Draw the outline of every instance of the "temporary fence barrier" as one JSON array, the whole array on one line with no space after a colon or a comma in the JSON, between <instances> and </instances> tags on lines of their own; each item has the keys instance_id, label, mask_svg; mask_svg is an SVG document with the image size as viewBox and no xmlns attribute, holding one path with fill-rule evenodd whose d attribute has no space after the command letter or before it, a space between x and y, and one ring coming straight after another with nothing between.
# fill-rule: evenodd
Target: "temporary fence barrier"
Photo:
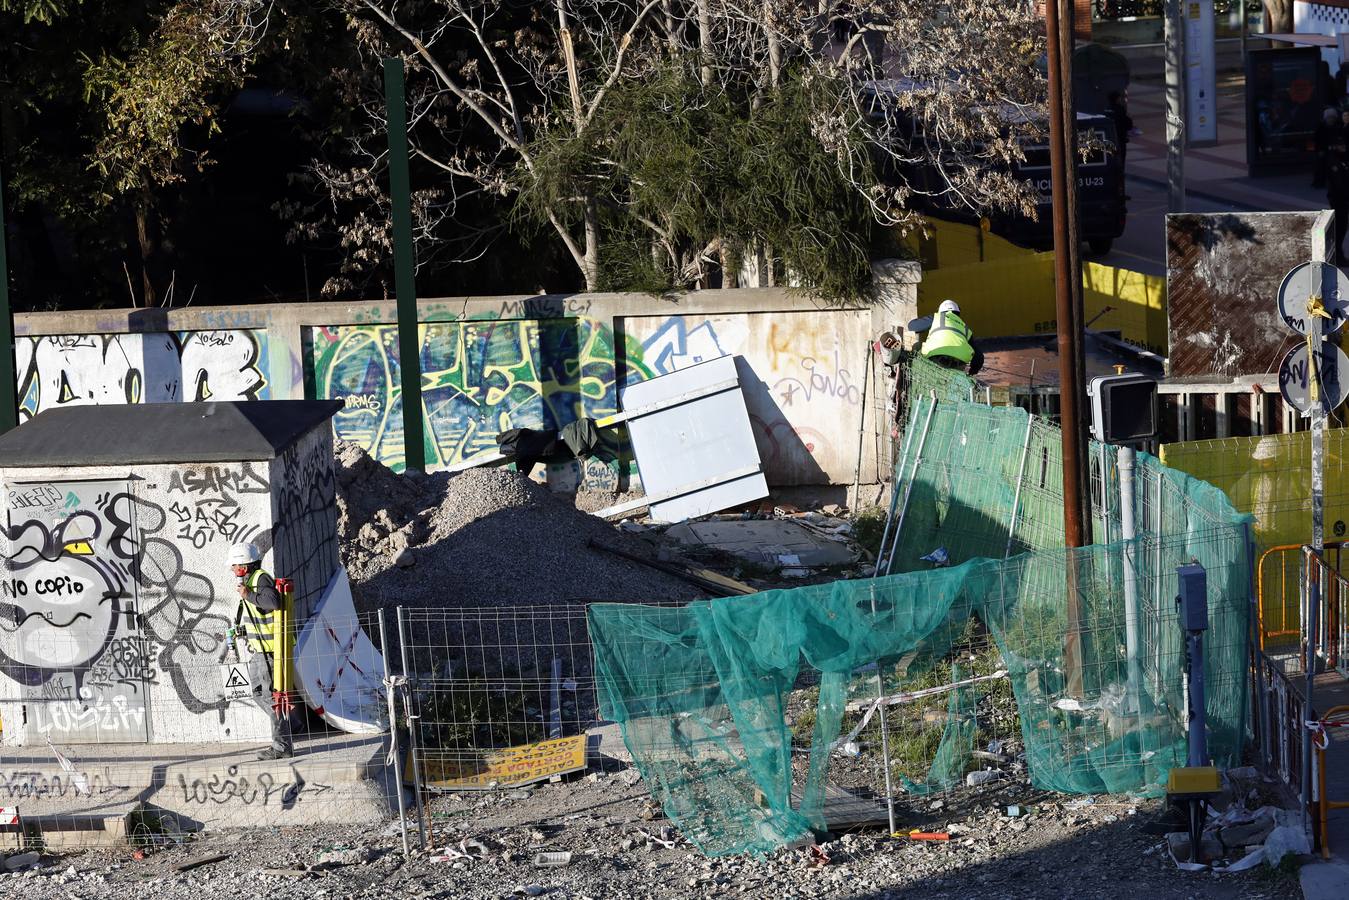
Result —
<instances>
[{"instance_id":1,"label":"temporary fence barrier","mask_svg":"<svg viewBox=\"0 0 1349 900\"><path fill-rule=\"evenodd\" d=\"M1100 544L1072 551L1062 548L1061 441L1055 427L1014 409L969 404L974 381L915 357L907 365L908 414L895 469L892 496L895 541L882 545L881 566L897 574L690 604L676 610L596 603L590 611L602 712L622 725L627 745L665 808L694 843L710 854L770 850L824 827L826 787L835 749L856 753L854 734L842 735L850 697L873 697L886 745L904 741L903 705L889 699L944 685L946 708L924 778L902 777L883 764L885 780L917 795L958 785L976 765L981 711L993 708L984 685L1001 684L958 651L971 631L989 635L1014 698L1016 730L1034 785L1064 791L1157 791L1168 768L1186 761L1181 676L1183 642L1174 607L1176 566L1198 560L1208 572L1211 630L1205 646L1212 753L1219 764L1237 761L1245 729L1247 641L1252 601L1249 524L1217 490L1138 454L1127 504L1102 501L1096 530ZM1091 455L1101 500L1119 496L1120 467L1111 450L1093 444ZM807 685L809 739L787 724ZM796 770L794 749L807 751L804 771ZM1135 521L1120 519L1126 505Z\"/></svg>"},{"instance_id":2,"label":"temporary fence barrier","mask_svg":"<svg viewBox=\"0 0 1349 900\"><path fill-rule=\"evenodd\" d=\"M1331 800L1328 796L1326 751L1331 737L1328 729L1349 728L1349 704L1331 708L1319 719L1305 724L1312 735L1317 759L1317 783L1318 793L1317 810L1318 814L1317 829L1322 856L1326 859L1331 859L1329 815L1331 809L1349 809L1349 800Z\"/></svg>"}]
</instances>

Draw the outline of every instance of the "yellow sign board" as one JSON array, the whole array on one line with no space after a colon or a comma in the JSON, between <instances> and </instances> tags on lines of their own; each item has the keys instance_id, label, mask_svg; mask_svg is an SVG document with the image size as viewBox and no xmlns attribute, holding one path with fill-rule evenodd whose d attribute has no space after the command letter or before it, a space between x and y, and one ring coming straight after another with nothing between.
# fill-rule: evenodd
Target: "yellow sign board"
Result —
<instances>
[{"instance_id":1,"label":"yellow sign board","mask_svg":"<svg viewBox=\"0 0 1349 900\"><path fill-rule=\"evenodd\" d=\"M586 768L586 734L515 747L482 751L443 751L427 750L422 759L422 774L426 787L436 790L475 790L522 786Z\"/></svg>"}]
</instances>

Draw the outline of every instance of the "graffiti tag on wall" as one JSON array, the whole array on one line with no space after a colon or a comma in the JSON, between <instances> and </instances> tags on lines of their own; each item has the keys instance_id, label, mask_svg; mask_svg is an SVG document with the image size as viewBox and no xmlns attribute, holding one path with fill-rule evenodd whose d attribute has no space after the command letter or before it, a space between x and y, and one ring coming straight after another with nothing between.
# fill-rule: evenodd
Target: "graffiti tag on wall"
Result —
<instances>
[{"instance_id":1,"label":"graffiti tag on wall","mask_svg":"<svg viewBox=\"0 0 1349 900\"><path fill-rule=\"evenodd\" d=\"M152 486L125 481L58 482L11 486L7 554L0 580L0 674L18 686L4 693L29 705L37 733L60 740L145 741L148 735L146 695L150 685L162 682L188 714L216 714L223 722L226 706L217 677L217 665L227 652L225 633L231 622L218 608L214 580L186 560L185 550L197 558L197 542L183 533L183 510L193 524L201 510L239 530L212 533L203 561L223 558L227 536L245 534L269 545L270 533L254 534L257 510L241 512L246 497L270 494L265 480L246 463L228 467L201 466L174 472L162 494L164 504L145 496Z\"/></svg>"},{"instance_id":2,"label":"graffiti tag on wall","mask_svg":"<svg viewBox=\"0 0 1349 900\"><path fill-rule=\"evenodd\" d=\"M642 380L654 374L644 365L640 346L628 341L624 360L616 360L613 331L592 319L433 322L419 326L428 465L437 469L496 449L496 435L512 427L556 429L582 416L598 418L616 412L618 372L622 365L629 380ZM364 446L374 457L398 470L403 466L402 412L396 325L365 325L312 329L315 390L320 399L343 399L347 407L333 420L337 436ZM616 456L623 448L611 445L608 449Z\"/></svg>"},{"instance_id":3,"label":"graffiti tag on wall","mask_svg":"<svg viewBox=\"0 0 1349 900\"><path fill-rule=\"evenodd\" d=\"M20 416L25 420L47 409L65 405L89 405L157 402L187 402L267 399L267 382L259 366L265 347L265 332L246 329L169 333L102 335L53 335L16 338L15 346Z\"/></svg>"}]
</instances>

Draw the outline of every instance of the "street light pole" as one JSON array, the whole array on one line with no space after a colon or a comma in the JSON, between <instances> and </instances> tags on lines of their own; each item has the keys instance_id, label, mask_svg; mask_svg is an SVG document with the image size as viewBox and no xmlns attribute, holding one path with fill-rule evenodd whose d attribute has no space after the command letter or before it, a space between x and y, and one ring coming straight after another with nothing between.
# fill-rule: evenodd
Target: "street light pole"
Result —
<instances>
[{"instance_id":1,"label":"street light pole","mask_svg":"<svg viewBox=\"0 0 1349 900\"><path fill-rule=\"evenodd\" d=\"M394 56L383 61L389 153L388 163L389 171L400 374L400 388L404 436L405 472L425 472L425 456L419 331L415 285L415 252L412 229L403 60Z\"/></svg>"},{"instance_id":2,"label":"street light pole","mask_svg":"<svg viewBox=\"0 0 1349 900\"><path fill-rule=\"evenodd\" d=\"M1071 0L1048 0L1045 6L1047 38L1048 93L1057 334L1059 359L1065 541L1068 548L1066 558L1067 632L1065 636L1065 669L1068 696L1084 696L1081 615L1074 550L1089 543L1084 524L1089 520L1089 493L1086 487L1086 442L1082 428L1081 403L1084 387L1081 370L1081 266L1076 204L1076 136L1071 67L1073 45Z\"/></svg>"},{"instance_id":3,"label":"street light pole","mask_svg":"<svg viewBox=\"0 0 1349 900\"><path fill-rule=\"evenodd\" d=\"M9 299L6 236L4 210L3 173L0 171L0 434L17 426L17 410L18 404L15 359L13 317Z\"/></svg>"},{"instance_id":4,"label":"street light pole","mask_svg":"<svg viewBox=\"0 0 1349 900\"><path fill-rule=\"evenodd\" d=\"M1165 95L1166 118L1168 204L1168 211L1174 213L1185 212L1184 161L1184 97L1182 77L1184 62L1184 37L1183 0L1165 0L1164 35Z\"/></svg>"}]
</instances>

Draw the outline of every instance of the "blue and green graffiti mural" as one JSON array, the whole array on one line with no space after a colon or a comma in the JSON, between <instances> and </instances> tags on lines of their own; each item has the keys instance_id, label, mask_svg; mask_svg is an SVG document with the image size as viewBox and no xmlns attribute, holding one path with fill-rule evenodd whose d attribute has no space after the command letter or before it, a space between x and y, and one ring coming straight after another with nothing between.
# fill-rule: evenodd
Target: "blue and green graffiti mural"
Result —
<instances>
[{"instance_id":1,"label":"blue and green graffiti mural","mask_svg":"<svg viewBox=\"0 0 1349 900\"><path fill-rule=\"evenodd\" d=\"M441 468L496 449L496 435L515 427L556 429L582 416L596 418L616 412L620 377L631 383L654 375L642 362L642 347L629 339L617 355L612 329L588 318L539 320L480 320L419 325L427 467ZM333 420L338 437L363 445L375 458L399 471L403 466L403 437L397 326L381 324L312 328L309 337L314 397L345 400L346 408ZM623 458L623 447L612 442L603 455L611 464L587 467L587 479L603 478L602 468L616 474Z\"/></svg>"}]
</instances>

